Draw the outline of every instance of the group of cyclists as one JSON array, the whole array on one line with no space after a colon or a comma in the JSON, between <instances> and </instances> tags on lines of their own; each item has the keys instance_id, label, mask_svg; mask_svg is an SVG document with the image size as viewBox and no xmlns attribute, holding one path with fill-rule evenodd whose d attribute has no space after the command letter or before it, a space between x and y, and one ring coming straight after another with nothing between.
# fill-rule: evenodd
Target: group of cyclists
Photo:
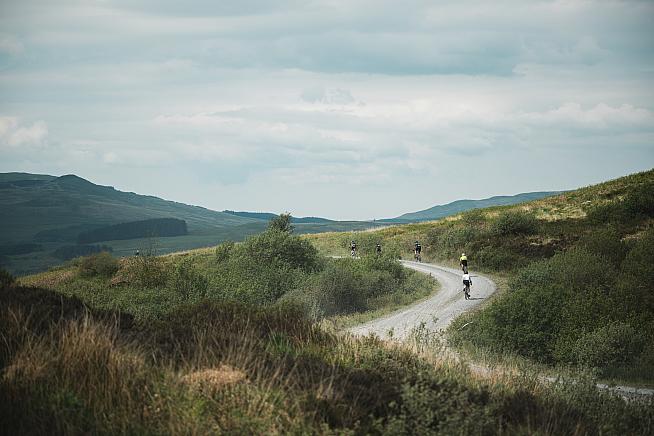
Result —
<instances>
[{"instance_id":1,"label":"group of cyclists","mask_svg":"<svg viewBox=\"0 0 654 436\"><path fill-rule=\"evenodd\" d=\"M465 253L462 253L459 259L459 263L463 273L462 279L464 296L466 300L470 300L470 289L472 285L471 277L468 271L468 259ZM414 258L416 262L421 262L422 245L416 240L414 244ZM352 240L350 246L352 258L356 257L357 249L356 241ZM376 245L375 251L377 255L381 255L382 251L382 246L378 242Z\"/></svg>"},{"instance_id":2,"label":"group of cyclists","mask_svg":"<svg viewBox=\"0 0 654 436\"><path fill-rule=\"evenodd\" d=\"M470 300L470 288L472 285L472 279L468 271L468 257L465 253L461 253L461 257L459 259L459 264L463 273L463 294L466 300ZM413 256L416 262L422 262L422 246L418 240L413 245ZM353 240L350 244L350 254L355 258L357 254L357 243ZM377 244L375 248L375 252L379 257L381 254L381 244Z\"/></svg>"}]
</instances>

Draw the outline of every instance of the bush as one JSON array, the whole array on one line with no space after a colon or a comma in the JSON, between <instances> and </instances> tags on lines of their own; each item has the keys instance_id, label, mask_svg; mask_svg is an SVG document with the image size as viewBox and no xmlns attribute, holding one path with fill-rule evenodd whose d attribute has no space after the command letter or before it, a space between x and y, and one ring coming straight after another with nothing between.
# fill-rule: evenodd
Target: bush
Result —
<instances>
[{"instance_id":1,"label":"bush","mask_svg":"<svg viewBox=\"0 0 654 436\"><path fill-rule=\"evenodd\" d=\"M631 324L617 322L602 326L589 333L585 334L576 341L575 352L577 363L589 367L596 368L600 368L623 366L633 363L639 356L644 344L644 340L638 331Z\"/></svg>"},{"instance_id":2,"label":"bush","mask_svg":"<svg viewBox=\"0 0 654 436\"><path fill-rule=\"evenodd\" d=\"M513 211L509 211L501 214L492 224L492 232L497 235L501 236L516 235L528 235L536 233L539 227L538 221L533 214Z\"/></svg>"},{"instance_id":3,"label":"bush","mask_svg":"<svg viewBox=\"0 0 654 436\"><path fill-rule=\"evenodd\" d=\"M314 290L318 307L323 316L329 316L337 314L345 314L364 311L366 308L366 299L362 288L362 277L358 274L349 266L347 261L331 262L320 275L316 282Z\"/></svg>"},{"instance_id":4,"label":"bush","mask_svg":"<svg viewBox=\"0 0 654 436\"><path fill-rule=\"evenodd\" d=\"M466 212L462 215L462 222L467 226L477 226L485 222L485 213L480 209L473 209Z\"/></svg>"},{"instance_id":5,"label":"bush","mask_svg":"<svg viewBox=\"0 0 654 436\"><path fill-rule=\"evenodd\" d=\"M165 285L168 279L167 270L161 258L154 255L144 254L135 257L135 262L131 264L130 268L133 276L138 284L143 287L159 287Z\"/></svg>"},{"instance_id":6,"label":"bush","mask_svg":"<svg viewBox=\"0 0 654 436\"><path fill-rule=\"evenodd\" d=\"M611 303L607 293L616 271L607 260L582 249L576 249L556 255L550 259L533 263L521 270L510 283L508 293L492 302L486 309L480 311L475 322L467 331L468 337L479 345L513 352L539 361L550 362L571 360L570 354L574 351L574 345L584 330L593 330L606 322Z\"/></svg>"},{"instance_id":7,"label":"bush","mask_svg":"<svg viewBox=\"0 0 654 436\"><path fill-rule=\"evenodd\" d=\"M619 234L614 227L605 227L596 230L582 237L579 244L590 252L604 257L611 261L615 266L619 266L622 261L627 254L628 248L622 241Z\"/></svg>"},{"instance_id":8,"label":"bush","mask_svg":"<svg viewBox=\"0 0 654 436\"><path fill-rule=\"evenodd\" d=\"M217 262L223 262L228 260L234 248L235 244L231 241L227 241L218 245L215 250L215 257Z\"/></svg>"},{"instance_id":9,"label":"bush","mask_svg":"<svg viewBox=\"0 0 654 436\"><path fill-rule=\"evenodd\" d=\"M593 207L587 214L589 221L596 224L610 223L627 225L632 224L637 220L649 217L654 217L654 183L645 183L637 186L627 193L621 201L617 200L604 204Z\"/></svg>"},{"instance_id":10,"label":"bush","mask_svg":"<svg viewBox=\"0 0 654 436\"><path fill-rule=\"evenodd\" d=\"M191 297L201 298L206 297L208 289L208 281L207 277L200 273L197 268L193 263L191 259L183 259L176 267L171 279L171 286L176 293L184 300L187 300Z\"/></svg>"},{"instance_id":11,"label":"bush","mask_svg":"<svg viewBox=\"0 0 654 436\"><path fill-rule=\"evenodd\" d=\"M15 282L15 279L11 273L10 273L6 270L2 268L0 268L0 288L12 286Z\"/></svg>"},{"instance_id":12,"label":"bush","mask_svg":"<svg viewBox=\"0 0 654 436\"><path fill-rule=\"evenodd\" d=\"M119 261L110 254L106 252L102 252L81 259L79 263L79 267L81 275L86 277L99 276L110 277L118 271L120 267Z\"/></svg>"},{"instance_id":13,"label":"bush","mask_svg":"<svg viewBox=\"0 0 654 436\"><path fill-rule=\"evenodd\" d=\"M510 270L524 265L525 261L524 257L514 254L509 248L490 246L483 247L476 255L475 258L476 263L481 267L496 270Z\"/></svg>"},{"instance_id":14,"label":"bush","mask_svg":"<svg viewBox=\"0 0 654 436\"><path fill-rule=\"evenodd\" d=\"M307 240L284 231L273 229L269 230L249 238L241 245L239 246L238 253L242 259L249 258L257 262L264 264L274 262L283 263L292 268L298 268L307 272L318 270L320 263L318 253L314 246Z\"/></svg>"}]
</instances>

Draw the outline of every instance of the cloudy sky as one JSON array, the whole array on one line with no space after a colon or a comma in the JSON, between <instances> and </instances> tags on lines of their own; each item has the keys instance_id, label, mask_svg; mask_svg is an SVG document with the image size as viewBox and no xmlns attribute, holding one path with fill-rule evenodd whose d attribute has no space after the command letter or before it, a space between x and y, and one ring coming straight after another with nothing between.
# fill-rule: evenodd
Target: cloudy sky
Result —
<instances>
[{"instance_id":1,"label":"cloudy sky","mask_svg":"<svg viewBox=\"0 0 654 436\"><path fill-rule=\"evenodd\" d=\"M474 1L238 0L185 2L174 0L0 0L0 171L23 171L59 175L73 173L100 184L212 208L280 212L344 219L367 219L394 216L454 200L530 191L573 188L654 167L654 1Z\"/></svg>"}]
</instances>

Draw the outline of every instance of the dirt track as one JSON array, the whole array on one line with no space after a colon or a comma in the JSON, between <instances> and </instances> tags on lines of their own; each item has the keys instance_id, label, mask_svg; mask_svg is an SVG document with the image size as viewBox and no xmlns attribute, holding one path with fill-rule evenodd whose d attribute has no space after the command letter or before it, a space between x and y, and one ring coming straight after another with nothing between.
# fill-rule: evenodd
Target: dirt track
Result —
<instances>
[{"instance_id":1,"label":"dirt track","mask_svg":"<svg viewBox=\"0 0 654 436\"><path fill-rule=\"evenodd\" d=\"M431 264L408 261L401 261L404 266L430 275L438 280L441 286L440 290L432 297L386 316L352 328L348 331L354 334L361 335L367 335L373 333L382 338L390 338L389 332L392 331L392 338L401 340L406 338L411 329L425 322L427 328L431 330L444 330L456 317L482 303L497 290L496 285L489 278L470 272L473 283L470 300L465 300L462 290L462 274L461 270ZM654 396L654 389L640 388L625 386L611 386L603 384L597 384L597 388L609 390L629 400ZM552 383L558 382L554 378L542 376L542 380ZM485 371L488 369L477 366L478 371Z\"/></svg>"},{"instance_id":2,"label":"dirt track","mask_svg":"<svg viewBox=\"0 0 654 436\"><path fill-rule=\"evenodd\" d=\"M444 329L460 314L480 304L497 290L493 281L486 277L478 275L471 271L473 285L471 289L471 300L465 300L462 290L462 274L460 270L424 263L419 263L411 261L401 261L404 266L431 275L437 279L441 286L440 290L433 296L428 299L389 315L352 328L350 331L355 334L366 335L370 333L374 333L383 338L389 337L389 332L392 328L394 338L404 339L412 328L418 326L423 321L430 330L439 330Z\"/></svg>"}]
</instances>

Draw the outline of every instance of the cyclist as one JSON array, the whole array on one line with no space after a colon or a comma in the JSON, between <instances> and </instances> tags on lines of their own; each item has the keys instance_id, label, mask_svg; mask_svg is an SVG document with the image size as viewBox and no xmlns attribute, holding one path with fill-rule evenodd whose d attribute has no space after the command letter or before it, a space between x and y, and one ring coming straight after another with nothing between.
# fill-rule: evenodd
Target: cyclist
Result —
<instances>
[{"instance_id":1,"label":"cyclist","mask_svg":"<svg viewBox=\"0 0 654 436\"><path fill-rule=\"evenodd\" d=\"M382 251L381 245L379 243L377 244L376 245L376 253L378 256L381 255Z\"/></svg>"},{"instance_id":2,"label":"cyclist","mask_svg":"<svg viewBox=\"0 0 654 436\"><path fill-rule=\"evenodd\" d=\"M351 242L350 249L351 247L351 256L354 257L356 256L356 250L357 248L356 243L353 239Z\"/></svg>"},{"instance_id":3,"label":"cyclist","mask_svg":"<svg viewBox=\"0 0 654 436\"><path fill-rule=\"evenodd\" d=\"M467 273L468 264L468 260L467 257L465 253L462 253L460 259L460 266L461 266L463 271Z\"/></svg>"},{"instance_id":4,"label":"cyclist","mask_svg":"<svg viewBox=\"0 0 654 436\"><path fill-rule=\"evenodd\" d=\"M420 241L415 241L414 248L414 253L416 261L420 262L421 260L421 250L422 248L420 243L418 242Z\"/></svg>"},{"instance_id":5,"label":"cyclist","mask_svg":"<svg viewBox=\"0 0 654 436\"><path fill-rule=\"evenodd\" d=\"M463 287L464 295L466 300L470 299L470 288L472 285L472 281L470 276L467 271L467 267L466 270L463 275L463 281L464 289Z\"/></svg>"}]
</instances>

